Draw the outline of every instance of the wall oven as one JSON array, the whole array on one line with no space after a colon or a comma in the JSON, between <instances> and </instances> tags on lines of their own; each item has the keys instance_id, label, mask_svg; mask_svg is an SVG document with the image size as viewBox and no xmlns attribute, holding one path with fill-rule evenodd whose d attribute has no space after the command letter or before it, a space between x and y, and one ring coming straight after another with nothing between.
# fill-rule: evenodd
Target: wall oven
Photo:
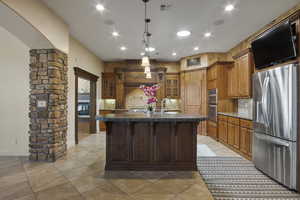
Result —
<instances>
[{"instance_id":1,"label":"wall oven","mask_svg":"<svg viewBox=\"0 0 300 200\"><path fill-rule=\"evenodd\" d=\"M217 89L212 89L208 91L208 120L212 121L217 122Z\"/></svg>"}]
</instances>

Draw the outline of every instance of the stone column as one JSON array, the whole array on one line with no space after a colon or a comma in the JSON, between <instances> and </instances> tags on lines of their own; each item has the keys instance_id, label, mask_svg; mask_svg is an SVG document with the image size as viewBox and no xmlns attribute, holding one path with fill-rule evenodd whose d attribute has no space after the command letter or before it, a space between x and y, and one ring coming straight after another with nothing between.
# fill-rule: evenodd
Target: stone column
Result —
<instances>
[{"instance_id":1,"label":"stone column","mask_svg":"<svg viewBox=\"0 0 300 200\"><path fill-rule=\"evenodd\" d=\"M66 154L67 116L67 96L68 86L67 69L68 71L67 62L67 55L59 50L54 49L30 50L30 115L29 113L30 121L30 145L29 143L30 151L30 155L29 159L35 161L54 161Z\"/></svg>"}]
</instances>

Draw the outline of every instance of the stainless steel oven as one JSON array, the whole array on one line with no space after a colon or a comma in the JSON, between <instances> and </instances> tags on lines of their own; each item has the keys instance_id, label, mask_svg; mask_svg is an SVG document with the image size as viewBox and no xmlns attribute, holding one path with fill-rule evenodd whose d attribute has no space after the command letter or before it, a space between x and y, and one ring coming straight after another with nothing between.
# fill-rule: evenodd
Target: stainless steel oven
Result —
<instances>
[{"instance_id":1,"label":"stainless steel oven","mask_svg":"<svg viewBox=\"0 0 300 200\"><path fill-rule=\"evenodd\" d=\"M212 121L217 122L217 89L212 89L208 91L208 120Z\"/></svg>"}]
</instances>

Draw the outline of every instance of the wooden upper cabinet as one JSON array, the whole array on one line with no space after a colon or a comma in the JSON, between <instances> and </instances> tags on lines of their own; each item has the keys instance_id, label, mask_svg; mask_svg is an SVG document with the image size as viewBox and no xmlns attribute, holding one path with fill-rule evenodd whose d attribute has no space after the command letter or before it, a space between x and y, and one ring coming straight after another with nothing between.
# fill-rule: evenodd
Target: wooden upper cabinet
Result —
<instances>
[{"instance_id":1,"label":"wooden upper cabinet","mask_svg":"<svg viewBox=\"0 0 300 200\"><path fill-rule=\"evenodd\" d=\"M239 93L239 97L251 97L252 94L251 93L252 84L251 77L253 70L253 66L251 58L251 53L248 53L238 59L239 66L238 67L239 85L238 89Z\"/></svg>"},{"instance_id":2,"label":"wooden upper cabinet","mask_svg":"<svg viewBox=\"0 0 300 200\"><path fill-rule=\"evenodd\" d=\"M115 74L113 73L102 73L102 99L115 99L116 95L116 91Z\"/></svg>"},{"instance_id":3,"label":"wooden upper cabinet","mask_svg":"<svg viewBox=\"0 0 300 200\"><path fill-rule=\"evenodd\" d=\"M231 97L238 97L238 71L239 65L238 67L239 63L238 62L234 62L236 63L231 67L228 70L228 96Z\"/></svg>"},{"instance_id":4,"label":"wooden upper cabinet","mask_svg":"<svg viewBox=\"0 0 300 200\"><path fill-rule=\"evenodd\" d=\"M173 74L169 73L171 74L166 74L166 95L164 95L168 98L172 98L175 99L180 98L180 75L176 73Z\"/></svg>"},{"instance_id":5,"label":"wooden upper cabinet","mask_svg":"<svg viewBox=\"0 0 300 200\"><path fill-rule=\"evenodd\" d=\"M228 72L228 96L232 98L251 98L252 94L251 89L252 91L252 83L251 78L253 71L254 66L253 64L252 55L251 51L248 49L233 57L235 61L235 62L234 66L229 69Z\"/></svg>"}]
</instances>

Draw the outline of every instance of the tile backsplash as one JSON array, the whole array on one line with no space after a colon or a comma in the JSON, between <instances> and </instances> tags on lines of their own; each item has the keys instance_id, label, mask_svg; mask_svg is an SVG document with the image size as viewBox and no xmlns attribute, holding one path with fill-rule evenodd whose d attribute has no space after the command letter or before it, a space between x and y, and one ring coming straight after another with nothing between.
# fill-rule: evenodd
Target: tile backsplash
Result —
<instances>
[{"instance_id":1,"label":"tile backsplash","mask_svg":"<svg viewBox=\"0 0 300 200\"><path fill-rule=\"evenodd\" d=\"M243 114L253 115L252 114L253 100L251 99L239 99L238 102L238 113Z\"/></svg>"}]
</instances>

